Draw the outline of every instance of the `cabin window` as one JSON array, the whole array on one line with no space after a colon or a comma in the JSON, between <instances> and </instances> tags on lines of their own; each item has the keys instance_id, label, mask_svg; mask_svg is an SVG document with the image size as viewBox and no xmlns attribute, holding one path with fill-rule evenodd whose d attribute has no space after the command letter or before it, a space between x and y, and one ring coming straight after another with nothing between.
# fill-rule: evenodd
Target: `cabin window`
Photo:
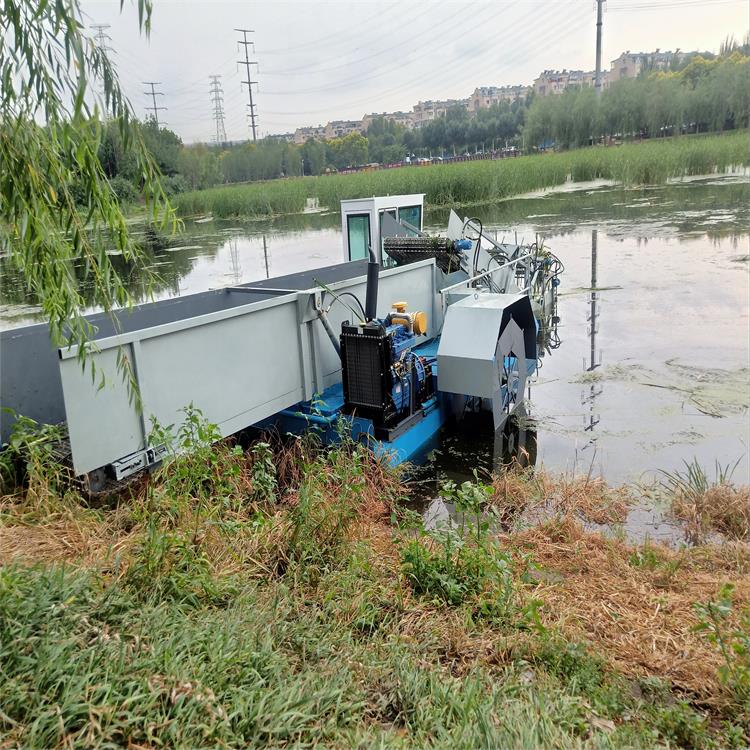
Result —
<instances>
[{"instance_id":1,"label":"cabin window","mask_svg":"<svg viewBox=\"0 0 750 750\"><path fill-rule=\"evenodd\" d=\"M349 259L351 261L365 259L368 257L368 250L370 243L370 218L369 214L352 214L347 216L347 224Z\"/></svg>"},{"instance_id":2,"label":"cabin window","mask_svg":"<svg viewBox=\"0 0 750 750\"><path fill-rule=\"evenodd\" d=\"M404 221L418 230L421 230L422 212L422 207L418 205L414 206L408 206L399 208L399 220Z\"/></svg>"},{"instance_id":3,"label":"cabin window","mask_svg":"<svg viewBox=\"0 0 750 750\"><path fill-rule=\"evenodd\" d=\"M394 221L398 221L396 208L392 208L390 209L382 209L379 211L380 229L380 248L381 266L384 268L388 268L394 266L395 262L387 253L384 249L383 224L383 218L387 213Z\"/></svg>"}]
</instances>

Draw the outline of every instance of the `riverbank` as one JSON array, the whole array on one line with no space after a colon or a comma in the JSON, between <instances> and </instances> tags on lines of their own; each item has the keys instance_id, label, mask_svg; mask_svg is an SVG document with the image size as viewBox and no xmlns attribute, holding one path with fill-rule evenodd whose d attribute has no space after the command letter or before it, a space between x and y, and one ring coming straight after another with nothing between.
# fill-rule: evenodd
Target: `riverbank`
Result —
<instances>
[{"instance_id":1,"label":"riverbank","mask_svg":"<svg viewBox=\"0 0 750 750\"><path fill-rule=\"evenodd\" d=\"M616 526L640 491L608 488L598 480L518 472L442 490L455 512L453 524L428 531L404 506L410 487L358 445L323 452L307 439L281 445L202 444L200 430L184 437L192 450L118 497L89 506L50 467L38 442L30 445L28 483L0 499L0 724L7 747L165 746L526 748L621 747L744 747L750 732L750 666L742 655L721 652L746 643L750 561L746 525L731 526L730 536L679 549L654 544L634 545L616 535L590 531L592 522ZM746 488L732 489L730 508L749 504ZM489 523L472 522L478 510Z\"/></svg>"},{"instance_id":2,"label":"riverbank","mask_svg":"<svg viewBox=\"0 0 750 750\"><path fill-rule=\"evenodd\" d=\"M182 194L173 199L181 216L207 215L254 218L303 212L310 198L322 206L337 211L340 200L374 195L424 193L429 206L462 205L495 201L563 184L567 181L610 180L627 186L659 184L675 178L726 171L732 168L750 165L749 133L745 130L716 135L687 136L626 144L614 147L591 147L562 152L496 160L418 167L414 166L370 172L285 179L266 182L227 186Z\"/></svg>"}]
</instances>

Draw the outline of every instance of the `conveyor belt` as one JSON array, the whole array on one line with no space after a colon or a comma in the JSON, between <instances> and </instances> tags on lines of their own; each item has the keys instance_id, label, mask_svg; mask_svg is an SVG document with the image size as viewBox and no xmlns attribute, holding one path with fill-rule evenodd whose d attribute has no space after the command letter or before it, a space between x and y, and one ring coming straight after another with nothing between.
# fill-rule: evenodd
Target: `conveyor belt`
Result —
<instances>
[{"instance_id":1,"label":"conveyor belt","mask_svg":"<svg viewBox=\"0 0 750 750\"><path fill-rule=\"evenodd\" d=\"M367 265L367 260L361 260L345 263L341 263L269 279L247 283L239 286L250 288L268 288L294 291L314 288L319 281L329 286L329 284L366 275Z\"/></svg>"},{"instance_id":2,"label":"conveyor belt","mask_svg":"<svg viewBox=\"0 0 750 750\"><path fill-rule=\"evenodd\" d=\"M461 253L454 249L453 244L450 239L439 237L420 236L414 237L403 237L398 236L384 238L384 251L400 265L411 263L430 258L434 258L438 267L446 273L454 271L461 267Z\"/></svg>"}]
</instances>

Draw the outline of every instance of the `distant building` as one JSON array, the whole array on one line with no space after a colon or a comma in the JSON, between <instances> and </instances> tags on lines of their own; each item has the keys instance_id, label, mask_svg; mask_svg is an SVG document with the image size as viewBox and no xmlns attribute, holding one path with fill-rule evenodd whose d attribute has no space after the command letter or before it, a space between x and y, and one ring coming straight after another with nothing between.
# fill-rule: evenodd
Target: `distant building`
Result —
<instances>
[{"instance_id":1,"label":"distant building","mask_svg":"<svg viewBox=\"0 0 750 750\"><path fill-rule=\"evenodd\" d=\"M468 109L470 113L475 113L481 109L490 107L501 102L512 102L524 98L531 92L531 86L516 85L518 86L507 86L497 87L493 86L476 88L468 100Z\"/></svg>"},{"instance_id":2,"label":"distant building","mask_svg":"<svg viewBox=\"0 0 750 750\"><path fill-rule=\"evenodd\" d=\"M294 143L299 144L297 145L303 144L310 139L322 140L325 138L326 126L320 125L316 127L311 126L307 127L297 128L294 134Z\"/></svg>"},{"instance_id":3,"label":"distant building","mask_svg":"<svg viewBox=\"0 0 750 750\"><path fill-rule=\"evenodd\" d=\"M374 120L381 117L388 121L392 121L411 130L414 126L414 122L412 113L400 111L389 113L385 112L381 113L373 113L365 115L362 119L361 123L363 132L366 132L369 127Z\"/></svg>"},{"instance_id":4,"label":"distant building","mask_svg":"<svg viewBox=\"0 0 750 750\"><path fill-rule=\"evenodd\" d=\"M453 99L438 101L428 100L424 101L420 101L414 106L412 115L414 126L418 128L435 119L446 114L449 110L455 107L462 107L468 110L469 98L465 99Z\"/></svg>"},{"instance_id":5,"label":"distant building","mask_svg":"<svg viewBox=\"0 0 750 750\"><path fill-rule=\"evenodd\" d=\"M595 71L569 70L560 71L554 70L544 70L533 83L533 90L537 96L546 96L552 94L560 94L570 88L581 88L595 86ZM608 86L608 75L606 71L601 71L602 87Z\"/></svg>"},{"instance_id":6,"label":"distant building","mask_svg":"<svg viewBox=\"0 0 750 750\"><path fill-rule=\"evenodd\" d=\"M354 133L362 133L362 122L351 120L337 120L328 122L325 128L324 138L328 140L345 136Z\"/></svg>"},{"instance_id":7,"label":"distant building","mask_svg":"<svg viewBox=\"0 0 750 750\"><path fill-rule=\"evenodd\" d=\"M266 137L269 139L282 142L296 143L295 136L297 135L293 132L290 133L276 134L270 134Z\"/></svg>"},{"instance_id":8,"label":"distant building","mask_svg":"<svg viewBox=\"0 0 750 750\"><path fill-rule=\"evenodd\" d=\"M611 62L611 69L609 73L609 80L613 82L624 79L637 77L645 70L668 70L674 61L679 62L687 56L678 50L674 52L662 52L658 49L654 52L646 53L632 53L628 50Z\"/></svg>"}]
</instances>

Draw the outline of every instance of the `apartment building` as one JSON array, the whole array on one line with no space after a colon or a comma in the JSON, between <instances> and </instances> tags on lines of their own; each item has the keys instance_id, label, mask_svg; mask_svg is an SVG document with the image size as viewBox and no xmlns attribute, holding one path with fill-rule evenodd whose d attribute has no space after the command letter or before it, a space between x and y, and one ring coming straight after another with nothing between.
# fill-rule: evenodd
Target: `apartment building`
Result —
<instances>
[{"instance_id":1,"label":"apartment building","mask_svg":"<svg viewBox=\"0 0 750 750\"><path fill-rule=\"evenodd\" d=\"M432 100L420 101L413 108L412 116L414 127L418 128L435 119L446 114L448 110L458 106L468 109L469 99L453 99L437 101Z\"/></svg>"},{"instance_id":2,"label":"apartment building","mask_svg":"<svg viewBox=\"0 0 750 750\"><path fill-rule=\"evenodd\" d=\"M685 57L685 53L678 51L673 52L669 51L661 52L658 48L656 51L647 53L640 52L632 53L628 50L611 62L611 68L608 79L612 82L628 78L635 78L645 70L668 70L674 61L679 62Z\"/></svg>"},{"instance_id":3,"label":"apartment building","mask_svg":"<svg viewBox=\"0 0 750 750\"><path fill-rule=\"evenodd\" d=\"M304 144L308 139L322 140L325 138L326 126L318 125L317 127L311 126L299 128L296 129L294 135L294 143L299 145Z\"/></svg>"},{"instance_id":4,"label":"apartment building","mask_svg":"<svg viewBox=\"0 0 750 750\"><path fill-rule=\"evenodd\" d=\"M337 120L328 122L325 128L324 138L328 140L346 136L353 133L362 133L362 120Z\"/></svg>"},{"instance_id":5,"label":"apartment building","mask_svg":"<svg viewBox=\"0 0 750 750\"><path fill-rule=\"evenodd\" d=\"M398 111L390 113L387 112L366 114L362 119L362 131L366 132L374 119L381 117L388 121L391 121L410 129L414 128L414 123L412 113L408 112Z\"/></svg>"},{"instance_id":6,"label":"apartment building","mask_svg":"<svg viewBox=\"0 0 750 750\"><path fill-rule=\"evenodd\" d=\"M516 85L518 86L504 86L500 87L490 86L485 86L476 88L468 100L468 109L471 114L475 113L481 109L490 107L501 102L512 102L526 97L531 91L531 86Z\"/></svg>"},{"instance_id":7,"label":"apartment building","mask_svg":"<svg viewBox=\"0 0 750 750\"><path fill-rule=\"evenodd\" d=\"M595 85L595 71L569 70L564 69L563 71L551 70L544 70L533 83L533 90L537 96L546 96L552 94L560 94L569 88L581 88ZM609 77L606 71L601 72L602 86L606 87L609 82Z\"/></svg>"}]
</instances>

